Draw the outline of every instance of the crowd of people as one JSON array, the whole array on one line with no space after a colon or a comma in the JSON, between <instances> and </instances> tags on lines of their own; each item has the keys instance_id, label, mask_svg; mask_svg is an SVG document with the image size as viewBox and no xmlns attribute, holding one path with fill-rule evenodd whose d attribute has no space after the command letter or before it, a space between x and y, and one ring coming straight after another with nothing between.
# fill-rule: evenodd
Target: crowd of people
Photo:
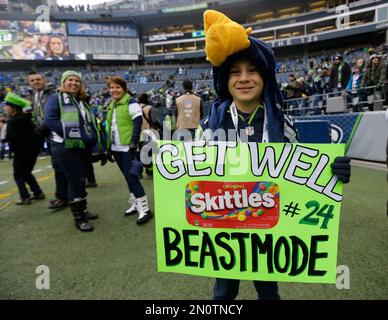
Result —
<instances>
[{"instance_id":1,"label":"crowd of people","mask_svg":"<svg viewBox=\"0 0 388 320\"><path fill-rule=\"evenodd\" d=\"M20 193L19 205L31 204L35 200L41 200L46 197L31 172L40 153L50 154L55 175L55 198L50 201L48 207L54 211L69 207L73 214L76 227L82 231L94 230L90 220L96 219L97 215L90 213L87 208L87 194L85 188L98 186L94 174L93 162L101 161L103 165L108 161L116 162L127 183L129 208L123 212L125 216L138 214L137 224L141 224L150 220L154 214L149 210L147 195L139 180L145 165L141 161L140 149L152 139L162 134L163 123L175 134L172 139L187 140L195 138L200 121L205 116L204 104L211 110L220 95L217 74L213 73L216 68L212 68L210 72L197 72L200 78L193 81L187 77L194 73L188 68L181 66L165 78L158 71L150 70L142 71L130 70L122 76L96 72L82 76L78 71L66 71L61 74L51 74L57 83L50 82L44 74L32 71L23 79L18 80L28 82L28 91L19 92L10 86L0 89L0 99L3 103L0 112L0 160L14 158L14 178ZM295 72L288 73L288 81L279 83L275 73L280 64L275 64L273 82L282 97L282 110L292 116L324 113L327 100L333 96L342 96L354 112L380 110L387 105L387 62L386 48L379 48L385 50L368 52L368 57L355 57L350 63L339 54L330 59L310 61L306 70L301 70L302 75ZM147 81L165 80L160 89L137 92L133 85L139 75L147 77ZM104 88L92 93L87 84L94 81L105 82ZM201 80L207 79L214 76L214 87ZM147 175L152 176L151 166L145 166ZM182 89L178 91L176 83L182 80ZM255 116L260 114L260 110L255 110ZM25 186L29 185L32 195ZM151 134L142 134L151 130Z\"/></svg>"},{"instance_id":2,"label":"crowd of people","mask_svg":"<svg viewBox=\"0 0 388 320\"><path fill-rule=\"evenodd\" d=\"M51 35L53 36L43 35L37 36L30 33L24 36L18 43L10 47L7 51L11 59L16 60L67 60L69 57L69 52L67 46L63 37L58 35ZM5 53L3 51L3 56Z\"/></svg>"},{"instance_id":3,"label":"crowd of people","mask_svg":"<svg viewBox=\"0 0 388 320\"><path fill-rule=\"evenodd\" d=\"M69 5L65 6L59 5L56 7L57 11L62 12L87 12L91 10L90 4L85 5L81 4L79 5L74 5L76 6Z\"/></svg>"},{"instance_id":4,"label":"crowd of people","mask_svg":"<svg viewBox=\"0 0 388 320\"><path fill-rule=\"evenodd\" d=\"M383 106L388 106L387 53L387 48L383 46L377 50L370 50L366 58L363 56L356 57L351 61L346 61L343 55L337 54L332 59L324 58L318 64L315 60L310 60L307 70L302 70L302 74L293 72L289 73L287 81L283 81L280 85L283 96L286 101L283 107L286 112L293 116L303 116L309 114L317 114L326 113L327 100L331 97L339 96L343 96L344 113L348 110L355 112L359 112L367 110L372 111L378 111L383 109Z\"/></svg>"},{"instance_id":5,"label":"crowd of people","mask_svg":"<svg viewBox=\"0 0 388 320\"><path fill-rule=\"evenodd\" d=\"M70 207L73 214L76 227L82 231L90 231L94 229L89 220L97 219L97 215L90 213L87 208L87 194L85 188L98 186L94 174L93 162L101 161L104 166L107 161L116 162L128 185L130 206L123 215L138 214L138 225L147 222L153 215L148 206L148 199L139 179L143 172L144 165L140 160L140 151L142 146L149 142L151 135L141 135L149 129L160 136L164 122L179 140L189 140L195 138L196 130L204 116L203 107L204 103L210 103L221 93L209 87L194 89L191 79L183 80L183 90L179 92L171 85L155 91L137 93L128 87L129 81L119 76L106 77L106 90L91 95L86 88L82 75L75 71L67 71L62 74L58 85L50 83L43 74L33 71L25 77L31 90L28 95L20 96L10 90L2 93L3 102L0 117L0 160L14 156L14 178L19 189L20 199L16 204L23 205L30 204L35 200L41 200L46 198L32 173L38 154L43 152L50 155L55 176L55 198L49 201L48 207L54 211ZM336 56L331 69L323 68L312 82L318 93L314 98L314 109L323 99L321 92L359 94L358 90L353 92L354 84L361 87L381 85L380 91L386 82L385 66L380 56L372 53L369 64L364 67L363 59L358 60L353 71L341 56ZM290 74L289 82L285 88L288 101L303 94L301 80ZM149 165L146 169L146 175L152 176L152 170ZM158 109L167 110L161 118ZM274 79L274 84L281 93L281 88ZM182 71L177 70L177 74L184 75ZM32 195L25 186L29 185Z\"/></svg>"},{"instance_id":6,"label":"crowd of people","mask_svg":"<svg viewBox=\"0 0 388 320\"><path fill-rule=\"evenodd\" d=\"M31 71L26 78L32 90L28 100L12 92L7 93L2 104L2 109L8 119L5 137L14 156L14 178L19 190L20 198L17 205L29 205L34 201L41 201L47 198L32 173L39 152L44 142L49 146L55 178L55 198L49 202L49 208L57 210L70 207L76 228L86 233L94 229L90 221L99 217L88 210L86 186L95 161L100 161L103 166L109 161L116 163L128 186L130 207L124 212L125 216L139 214L136 223L140 225L150 221L154 214L149 209L147 196L139 178L143 170L141 153L150 140L151 135L141 135L144 131L153 129L152 110L148 94L144 91L138 97L128 90L127 81L118 75L109 77L106 84L109 96L105 118L95 114L91 105L91 99L87 93L82 75L76 71L69 70L62 73L58 86L51 86L42 74ZM249 32L237 24L240 35L235 42L233 37L225 37L235 45L226 47L224 33L233 30L236 37L234 22L215 10L208 12L206 31L207 58L212 65L215 87L215 97L211 103L210 111L204 116L201 98L193 92L193 82L187 78L183 82L183 92L175 99L176 113L176 136L171 139L184 140L200 139L209 141L224 140L218 134L219 130L235 132L233 136L225 135L225 139L230 141L298 143L298 136L291 120L281 111L282 96L275 76L275 58L272 50L264 42L249 36ZM239 290L239 280L218 278L215 282L213 299L235 299ZM277 281L253 281L259 299L280 300ZM337 156L331 164L332 173L344 184L350 181L350 158ZM334 79L339 90L343 88L339 83L345 83L339 72L346 68L342 65ZM214 23L215 28L207 28Z\"/></svg>"},{"instance_id":7,"label":"crowd of people","mask_svg":"<svg viewBox=\"0 0 388 320\"><path fill-rule=\"evenodd\" d=\"M7 93L2 104L2 130L5 117L8 119L5 131L5 139L9 146L9 152L13 155L14 178L19 190L20 198L16 205L29 205L34 200L42 200L46 197L33 176L32 171L43 144L47 145L51 154L52 166L55 173L55 198L49 201L49 209L58 210L63 209L69 206L73 214L76 227L82 231L92 231L93 227L89 221L99 217L89 212L87 208L87 194L85 188L89 186L97 186L94 175L93 162L97 160L105 165L107 156L112 161L109 153L113 153L115 159L121 169L123 164L130 168L133 161L126 161L130 158L135 161L138 146L142 121L142 111L134 99L130 110L126 110L122 95L129 99L126 87L121 90L122 96L117 95L118 89L113 87L113 81L126 84L123 78L110 78L108 84L112 100L109 106L107 119L104 124L107 128L107 135L98 118L94 116L89 105L81 74L75 71L67 71L62 74L61 81L58 88L49 85L43 75L35 72L30 72L27 78L32 89L32 93L28 100L11 92ZM148 208L145 193L141 186L138 176L142 172L138 172L133 176L124 171L131 191L136 183L134 201L131 214L139 213L138 224L146 223L153 215ZM133 113L132 109L136 109L133 119L138 118L130 125L126 126L127 120L132 122L129 112ZM28 184L33 195L27 189ZM112 132L113 140L109 137Z\"/></svg>"},{"instance_id":8,"label":"crowd of people","mask_svg":"<svg viewBox=\"0 0 388 320\"><path fill-rule=\"evenodd\" d=\"M60 210L70 206L76 226L79 230L86 232L94 230L90 220L99 218L87 209L87 187L97 187L94 171L93 162L100 162L104 166L108 161L116 162L127 183L129 194L128 201L131 206L124 212L125 216L138 214L137 224L143 224L150 220L154 214L149 209L147 195L140 181L145 167L147 176L152 177L152 168L149 163L142 163L140 157L140 148L150 142L152 137L157 137L162 126L154 113L155 107L151 105L157 99L156 95L143 92L139 95L127 89L127 81L118 75L106 78L106 92L101 96L89 96L80 73L76 71L65 71L61 76L59 87L49 83L43 74L31 70L26 78L31 89L30 95L22 97L13 92L6 92L0 109L1 159L5 156L4 147L8 145L8 156L14 159L14 178L19 190L20 199L16 205L30 205L33 201L45 199L45 195L32 173L38 155L43 151L50 155L55 178L55 198L49 201L48 208L52 210ZM176 110L168 115L171 119L170 129L175 130L187 129L190 133L189 139L194 138L194 132L203 116L201 97L193 93L192 81L187 79L184 83L184 90L176 100L171 98L171 109Z\"/></svg>"},{"instance_id":9,"label":"crowd of people","mask_svg":"<svg viewBox=\"0 0 388 320\"><path fill-rule=\"evenodd\" d=\"M53 22L46 24L41 24L28 20L0 20L0 29L9 30L8 39L9 41L3 44L0 48L0 56L1 60L68 60L69 54L66 33L66 24L59 22Z\"/></svg>"},{"instance_id":10,"label":"crowd of people","mask_svg":"<svg viewBox=\"0 0 388 320\"><path fill-rule=\"evenodd\" d=\"M300 116L325 113L328 98L341 95L344 108L343 112L351 111L356 112L379 110L388 105L387 80L387 46L383 45L379 47L348 50L340 54L334 54L330 55L326 53L300 60L290 58L288 62L278 62L275 67L277 71L276 76L284 100L283 111L292 116ZM208 67L179 66L175 68L131 68L115 67L107 69L93 68L91 70L81 69L88 93L101 109L109 96L106 87L106 81L109 76L119 74L127 81L129 90L132 95L144 90L150 94L151 103L156 107L169 107L171 99L175 99L181 90L182 81L186 78L192 79L194 83L194 91L205 100L211 100L215 92L212 80L213 76L211 71ZM0 99L7 87L23 96L28 95L28 85L24 77L19 73L0 73L0 83L3 83L3 91L0 85ZM44 73L50 82L56 83L60 81L61 71L50 70Z\"/></svg>"},{"instance_id":11,"label":"crowd of people","mask_svg":"<svg viewBox=\"0 0 388 320\"><path fill-rule=\"evenodd\" d=\"M122 2L118 4L110 4L109 1L94 6L93 8L89 5L82 5L84 4L61 6L59 5L53 8L60 12L90 12L93 10L97 12L100 11L105 11L120 10L125 9L130 10L134 12L143 12L153 10L159 10L168 7L182 6L186 5L190 5L207 2L203 0L152 0L146 1L128 0Z\"/></svg>"},{"instance_id":12,"label":"crowd of people","mask_svg":"<svg viewBox=\"0 0 388 320\"><path fill-rule=\"evenodd\" d=\"M331 58L322 54L321 58L313 57L301 72L286 72L287 78L279 82L279 73L277 73L278 85L283 98L283 111L290 116L298 116L315 115L326 113L326 106L329 98L341 95L345 111L355 112L384 110L388 105L387 54L387 46L381 46L377 48L370 48L366 54L360 56L360 51L355 51L350 61L345 60L343 55L339 54ZM161 128L163 120L168 121L173 129L177 128L178 109L177 102L180 96L185 92L185 88L177 89L177 83L185 83L179 80L195 74L197 78L191 82L193 86L191 91L201 98L201 103L208 107L216 93L211 82L200 80L214 76L211 71L207 72L203 68L193 72L192 67L180 66L174 72L167 75L157 70L149 70L137 71L132 69L125 71L121 70L120 74L127 84L129 93L133 98L145 93L147 104L151 106L150 119L154 128ZM86 72L82 79L88 101L92 114L104 125L107 119L109 107L112 97L106 84L110 76L115 73L111 70ZM0 102L4 100L7 93L13 92L31 101L34 89L35 76L31 73L28 77L18 76L11 77L15 85L0 86ZM9 159L12 155L5 139L6 123L6 117L3 112L0 116L0 160ZM147 77L147 81L165 80L161 88L138 92L133 84L138 81L138 76ZM41 78L45 81L48 92L53 91L60 82L61 73L50 71L39 75L37 81ZM89 89L89 85L95 82L104 83L103 87L97 91L93 92ZM43 110L33 110L38 118L43 114ZM48 154L48 143L45 143L42 152ZM95 184L92 171L89 171L91 184ZM277 62L275 70L283 63Z\"/></svg>"}]
</instances>

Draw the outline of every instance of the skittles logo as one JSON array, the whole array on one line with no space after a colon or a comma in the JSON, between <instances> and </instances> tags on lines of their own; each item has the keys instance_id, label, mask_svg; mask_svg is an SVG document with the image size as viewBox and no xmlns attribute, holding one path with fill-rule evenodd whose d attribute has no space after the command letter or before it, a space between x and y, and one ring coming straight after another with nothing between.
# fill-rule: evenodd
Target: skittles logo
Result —
<instances>
[{"instance_id":1,"label":"skittles logo","mask_svg":"<svg viewBox=\"0 0 388 320\"><path fill-rule=\"evenodd\" d=\"M268 229L273 227L277 224L279 217L279 187L276 183L270 182L219 182L195 181L190 183L186 186L185 195L186 219L192 225L207 228L225 228L248 229Z\"/></svg>"}]
</instances>

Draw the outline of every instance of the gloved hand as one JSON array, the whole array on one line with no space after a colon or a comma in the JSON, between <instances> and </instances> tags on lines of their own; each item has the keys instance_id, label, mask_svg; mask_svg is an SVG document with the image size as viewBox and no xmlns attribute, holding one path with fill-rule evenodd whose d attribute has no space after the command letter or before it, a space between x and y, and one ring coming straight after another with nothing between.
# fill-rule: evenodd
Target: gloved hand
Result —
<instances>
[{"instance_id":1,"label":"gloved hand","mask_svg":"<svg viewBox=\"0 0 388 320\"><path fill-rule=\"evenodd\" d=\"M332 171L332 173L338 177L338 179L344 183L349 183L351 174L350 157L336 157L331 165Z\"/></svg>"},{"instance_id":2,"label":"gloved hand","mask_svg":"<svg viewBox=\"0 0 388 320\"><path fill-rule=\"evenodd\" d=\"M115 161L112 153L111 150L108 150L107 153L107 159L109 162L114 163Z\"/></svg>"},{"instance_id":3,"label":"gloved hand","mask_svg":"<svg viewBox=\"0 0 388 320\"><path fill-rule=\"evenodd\" d=\"M137 150L137 144L133 142L132 141L129 147L129 151L132 152L136 152Z\"/></svg>"},{"instance_id":4,"label":"gloved hand","mask_svg":"<svg viewBox=\"0 0 388 320\"><path fill-rule=\"evenodd\" d=\"M45 123L42 123L36 127L35 128L35 132L39 135L44 137L48 137L50 133L50 130Z\"/></svg>"},{"instance_id":5,"label":"gloved hand","mask_svg":"<svg viewBox=\"0 0 388 320\"><path fill-rule=\"evenodd\" d=\"M108 158L107 160L107 154L105 152L101 152L101 158L100 162L101 166L104 166L107 162Z\"/></svg>"}]
</instances>

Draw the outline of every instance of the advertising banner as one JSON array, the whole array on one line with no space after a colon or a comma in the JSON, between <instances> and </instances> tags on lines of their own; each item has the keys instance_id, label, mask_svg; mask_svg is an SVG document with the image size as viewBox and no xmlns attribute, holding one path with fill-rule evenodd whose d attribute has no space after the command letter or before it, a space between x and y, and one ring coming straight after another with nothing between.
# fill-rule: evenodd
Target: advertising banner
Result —
<instances>
[{"instance_id":1,"label":"advertising banner","mask_svg":"<svg viewBox=\"0 0 388 320\"><path fill-rule=\"evenodd\" d=\"M277 144L221 142L213 142L206 145L204 141L188 142L160 141L154 160L154 187L158 272L172 272L211 277L236 279L319 283L335 283L336 275L338 239L342 190L342 183L332 174L330 165L336 156L343 156L345 146L341 144Z\"/></svg>"},{"instance_id":2,"label":"advertising banner","mask_svg":"<svg viewBox=\"0 0 388 320\"><path fill-rule=\"evenodd\" d=\"M109 37L134 38L138 37L138 32L136 26L129 24L123 24L101 23L86 23L72 22L68 22L68 35L73 36L92 36Z\"/></svg>"}]
</instances>

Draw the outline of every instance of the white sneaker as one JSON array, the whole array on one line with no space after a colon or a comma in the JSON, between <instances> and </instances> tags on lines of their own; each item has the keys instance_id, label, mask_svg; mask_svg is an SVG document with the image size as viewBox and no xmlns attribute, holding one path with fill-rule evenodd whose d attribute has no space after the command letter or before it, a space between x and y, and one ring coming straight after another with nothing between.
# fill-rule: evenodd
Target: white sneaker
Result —
<instances>
[{"instance_id":1,"label":"white sneaker","mask_svg":"<svg viewBox=\"0 0 388 320\"><path fill-rule=\"evenodd\" d=\"M149 209L148 206L147 196L146 195L144 196L136 199L136 207L137 211L139 214L139 216L136 223L138 224L142 224L146 222L152 218L153 214Z\"/></svg>"},{"instance_id":2,"label":"white sneaker","mask_svg":"<svg viewBox=\"0 0 388 320\"><path fill-rule=\"evenodd\" d=\"M130 205L130 207L125 211L124 216L128 216L133 215L136 213L137 213L136 206L136 199L133 193L130 193L129 196L128 202Z\"/></svg>"}]
</instances>

